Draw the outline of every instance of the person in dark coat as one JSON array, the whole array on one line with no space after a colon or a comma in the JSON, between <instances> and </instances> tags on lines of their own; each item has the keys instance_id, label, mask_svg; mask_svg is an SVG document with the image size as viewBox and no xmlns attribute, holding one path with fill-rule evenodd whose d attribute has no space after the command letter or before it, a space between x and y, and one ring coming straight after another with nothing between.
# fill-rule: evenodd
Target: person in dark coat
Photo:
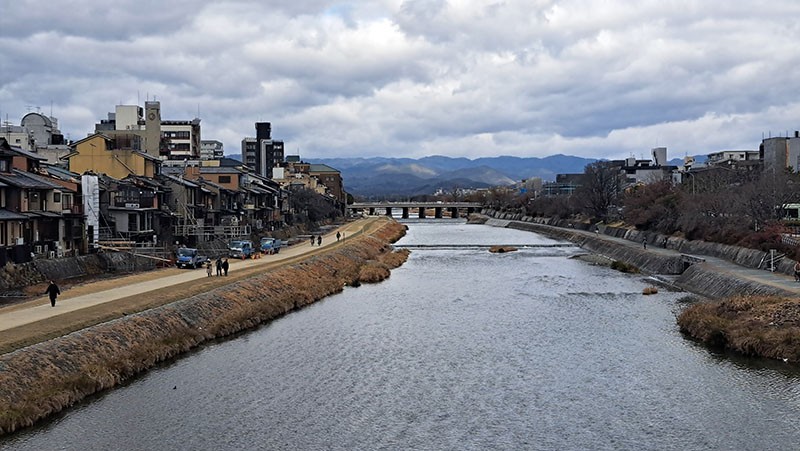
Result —
<instances>
[{"instance_id":1,"label":"person in dark coat","mask_svg":"<svg viewBox=\"0 0 800 451\"><path fill-rule=\"evenodd\" d=\"M341 233L337 231L336 238L338 243L339 240L340 242L341 234Z\"/></svg>"},{"instance_id":2,"label":"person in dark coat","mask_svg":"<svg viewBox=\"0 0 800 451\"><path fill-rule=\"evenodd\" d=\"M311 246L313 246L315 242L315 237L316 236L312 235L310 241Z\"/></svg>"},{"instance_id":3,"label":"person in dark coat","mask_svg":"<svg viewBox=\"0 0 800 451\"><path fill-rule=\"evenodd\" d=\"M46 292L49 296L52 308L53 307L55 307L56 301L57 296L61 294L59 287L55 284L55 282L51 280Z\"/></svg>"},{"instance_id":4,"label":"person in dark coat","mask_svg":"<svg viewBox=\"0 0 800 451\"><path fill-rule=\"evenodd\" d=\"M222 274L222 258L220 257L218 257L215 263L216 267L216 274L217 276L221 276Z\"/></svg>"},{"instance_id":5,"label":"person in dark coat","mask_svg":"<svg viewBox=\"0 0 800 451\"><path fill-rule=\"evenodd\" d=\"M229 263L227 258L222 260L222 269L224 273L225 277L226 276L228 275Z\"/></svg>"},{"instance_id":6,"label":"person in dark coat","mask_svg":"<svg viewBox=\"0 0 800 451\"><path fill-rule=\"evenodd\" d=\"M322 241L322 237L320 234L317 238L317 245L320 246L321 246Z\"/></svg>"}]
</instances>

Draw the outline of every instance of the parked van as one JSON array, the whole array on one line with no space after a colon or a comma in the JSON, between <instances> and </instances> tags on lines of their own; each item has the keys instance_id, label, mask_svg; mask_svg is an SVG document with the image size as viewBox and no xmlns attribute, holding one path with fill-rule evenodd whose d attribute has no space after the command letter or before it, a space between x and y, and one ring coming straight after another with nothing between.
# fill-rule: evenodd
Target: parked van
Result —
<instances>
[{"instance_id":1,"label":"parked van","mask_svg":"<svg viewBox=\"0 0 800 451\"><path fill-rule=\"evenodd\" d=\"M243 259L250 258L254 250L252 242L248 240L235 240L230 242L229 249L229 257L234 258L238 258Z\"/></svg>"},{"instance_id":2,"label":"parked van","mask_svg":"<svg viewBox=\"0 0 800 451\"><path fill-rule=\"evenodd\" d=\"M263 237L260 241L260 248L262 253L269 254L275 254L279 253L281 246L281 240L269 237Z\"/></svg>"}]
</instances>

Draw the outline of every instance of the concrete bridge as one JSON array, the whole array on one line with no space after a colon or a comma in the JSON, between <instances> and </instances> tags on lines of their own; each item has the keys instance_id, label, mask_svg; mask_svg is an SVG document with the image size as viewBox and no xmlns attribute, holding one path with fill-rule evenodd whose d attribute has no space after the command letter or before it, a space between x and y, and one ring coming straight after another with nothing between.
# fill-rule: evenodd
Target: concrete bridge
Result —
<instances>
[{"instance_id":1,"label":"concrete bridge","mask_svg":"<svg viewBox=\"0 0 800 451\"><path fill-rule=\"evenodd\" d=\"M381 214L392 216L394 211L398 210L402 211L402 218L410 218L412 211L416 211L418 218L426 218L431 209L433 212L433 217L437 218L441 218L445 217L443 212L447 212L450 218L456 218L476 212L482 208L482 204L474 202L370 202L354 203L347 206L348 210L353 213L365 212L370 215Z\"/></svg>"}]
</instances>

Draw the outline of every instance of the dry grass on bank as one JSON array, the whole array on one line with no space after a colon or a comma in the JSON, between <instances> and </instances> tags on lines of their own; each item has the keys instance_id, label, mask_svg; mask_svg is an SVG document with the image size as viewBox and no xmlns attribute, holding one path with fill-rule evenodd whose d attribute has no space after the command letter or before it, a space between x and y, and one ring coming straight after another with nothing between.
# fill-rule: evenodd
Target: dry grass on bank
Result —
<instances>
[{"instance_id":1,"label":"dry grass on bank","mask_svg":"<svg viewBox=\"0 0 800 451\"><path fill-rule=\"evenodd\" d=\"M370 261L361 267L358 278L358 283L376 283L386 279L390 276L390 270L401 266L407 259L410 252L408 249L402 249L382 254L376 261Z\"/></svg>"},{"instance_id":2,"label":"dry grass on bank","mask_svg":"<svg viewBox=\"0 0 800 451\"><path fill-rule=\"evenodd\" d=\"M162 361L176 356L193 348L206 341L235 333L272 319L340 291L346 283L357 280L363 266L393 254L390 244L404 235L405 227L395 222L388 222L368 234L352 239L348 243L295 264L283 266L177 302L101 324L55 339L0 356L0 433L7 433L26 426L72 405L89 395L114 386ZM396 263L400 256L385 258Z\"/></svg>"},{"instance_id":3,"label":"dry grass on bank","mask_svg":"<svg viewBox=\"0 0 800 451\"><path fill-rule=\"evenodd\" d=\"M747 355L779 359L800 363L800 300L780 297L771 297L739 296L716 302L694 304L685 309L678 317L678 324L682 332L713 347L731 350Z\"/></svg>"}]
</instances>

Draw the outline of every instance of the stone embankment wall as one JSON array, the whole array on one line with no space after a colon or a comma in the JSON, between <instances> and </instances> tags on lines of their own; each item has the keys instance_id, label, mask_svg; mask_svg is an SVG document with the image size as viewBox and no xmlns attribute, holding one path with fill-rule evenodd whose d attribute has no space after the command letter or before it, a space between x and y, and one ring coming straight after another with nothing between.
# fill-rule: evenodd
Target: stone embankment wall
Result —
<instances>
[{"instance_id":1,"label":"stone embankment wall","mask_svg":"<svg viewBox=\"0 0 800 451\"><path fill-rule=\"evenodd\" d=\"M21 264L8 263L0 269L0 292L11 292L29 286L44 283L50 280L60 281L66 279L112 273L151 270L156 268L158 261L148 258L135 256L129 253L115 252L104 252L95 254L55 259L41 259Z\"/></svg>"},{"instance_id":2,"label":"stone embankment wall","mask_svg":"<svg viewBox=\"0 0 800 451\"><path fill-rule=\"evenodd\" d=\"M527 231L535 232L573 242L582 248L601 255L633 265L649 273L677 275L683 273L683 264L679 256L670 256L654 255L639 248L623 247L598 237L577 233L573 230L550 227L539 224L514 221L508 221L504 227ZM492 225L501 225L490 220L487 224Z\"/></svg>"},{"instance_id":3,"label":"stone embankment wall","mask_svg":"<svg viewBox=\"0 0 800 451\"><path fill-rule=\"evenodd\" d=\"M714 270L703 264L696 264L691 266L672 283L684 290L699 294L710 299L723 299L738 295L775 296L794 296L794 294L776 287L759 283Z\"/></svg>"},{"instance_id":4,"label":"stone embankment wall","mask_svg":"<svg viewBox=\"0 0 800 451\"><path fill-rule=\"evenodd\" d=\"M694 264L686 270L680 256L665 256L636 247L620 246L600 237L587 236L574 230L590 231L605 235L623 239L639 244L646 240L649 246L667 248L687 255L710 256L730 261L748 268L761 269L769 256L767 252L734 246L673 237L625 228L586 224L548 218L538 218L486 209L481 213L491 218L487 223L512 228L531 231L571 241L585 249L635 266L646 272L653 274L680 275L672 282L682 289L714 299L737 295L791 295L782 289L739 278L732 275L714 271L704 264ZM783 259L775 264L775 271L786 274L793 274L794 260Z\"/></svg>"},{"instance_id":5,"label":"stone embankment wall","mask_svg":"<svg viewBox=\"0 0 800 451\"><path fill-rule=\"evenodd\" d=\"M398 222L386 222L377 229L349 240L346 244L293 265L288 265L169 305L128 316L0 356L0 434L24 427L74 404L89 395L114 386L162 361L183 353L207 341L232 334L269 320L343 290L344 285L359 285L363 267L379 265L395 267L405 259L398 259L390 244L404 235L405 227Z\"/></svg>"}]
</instances>

